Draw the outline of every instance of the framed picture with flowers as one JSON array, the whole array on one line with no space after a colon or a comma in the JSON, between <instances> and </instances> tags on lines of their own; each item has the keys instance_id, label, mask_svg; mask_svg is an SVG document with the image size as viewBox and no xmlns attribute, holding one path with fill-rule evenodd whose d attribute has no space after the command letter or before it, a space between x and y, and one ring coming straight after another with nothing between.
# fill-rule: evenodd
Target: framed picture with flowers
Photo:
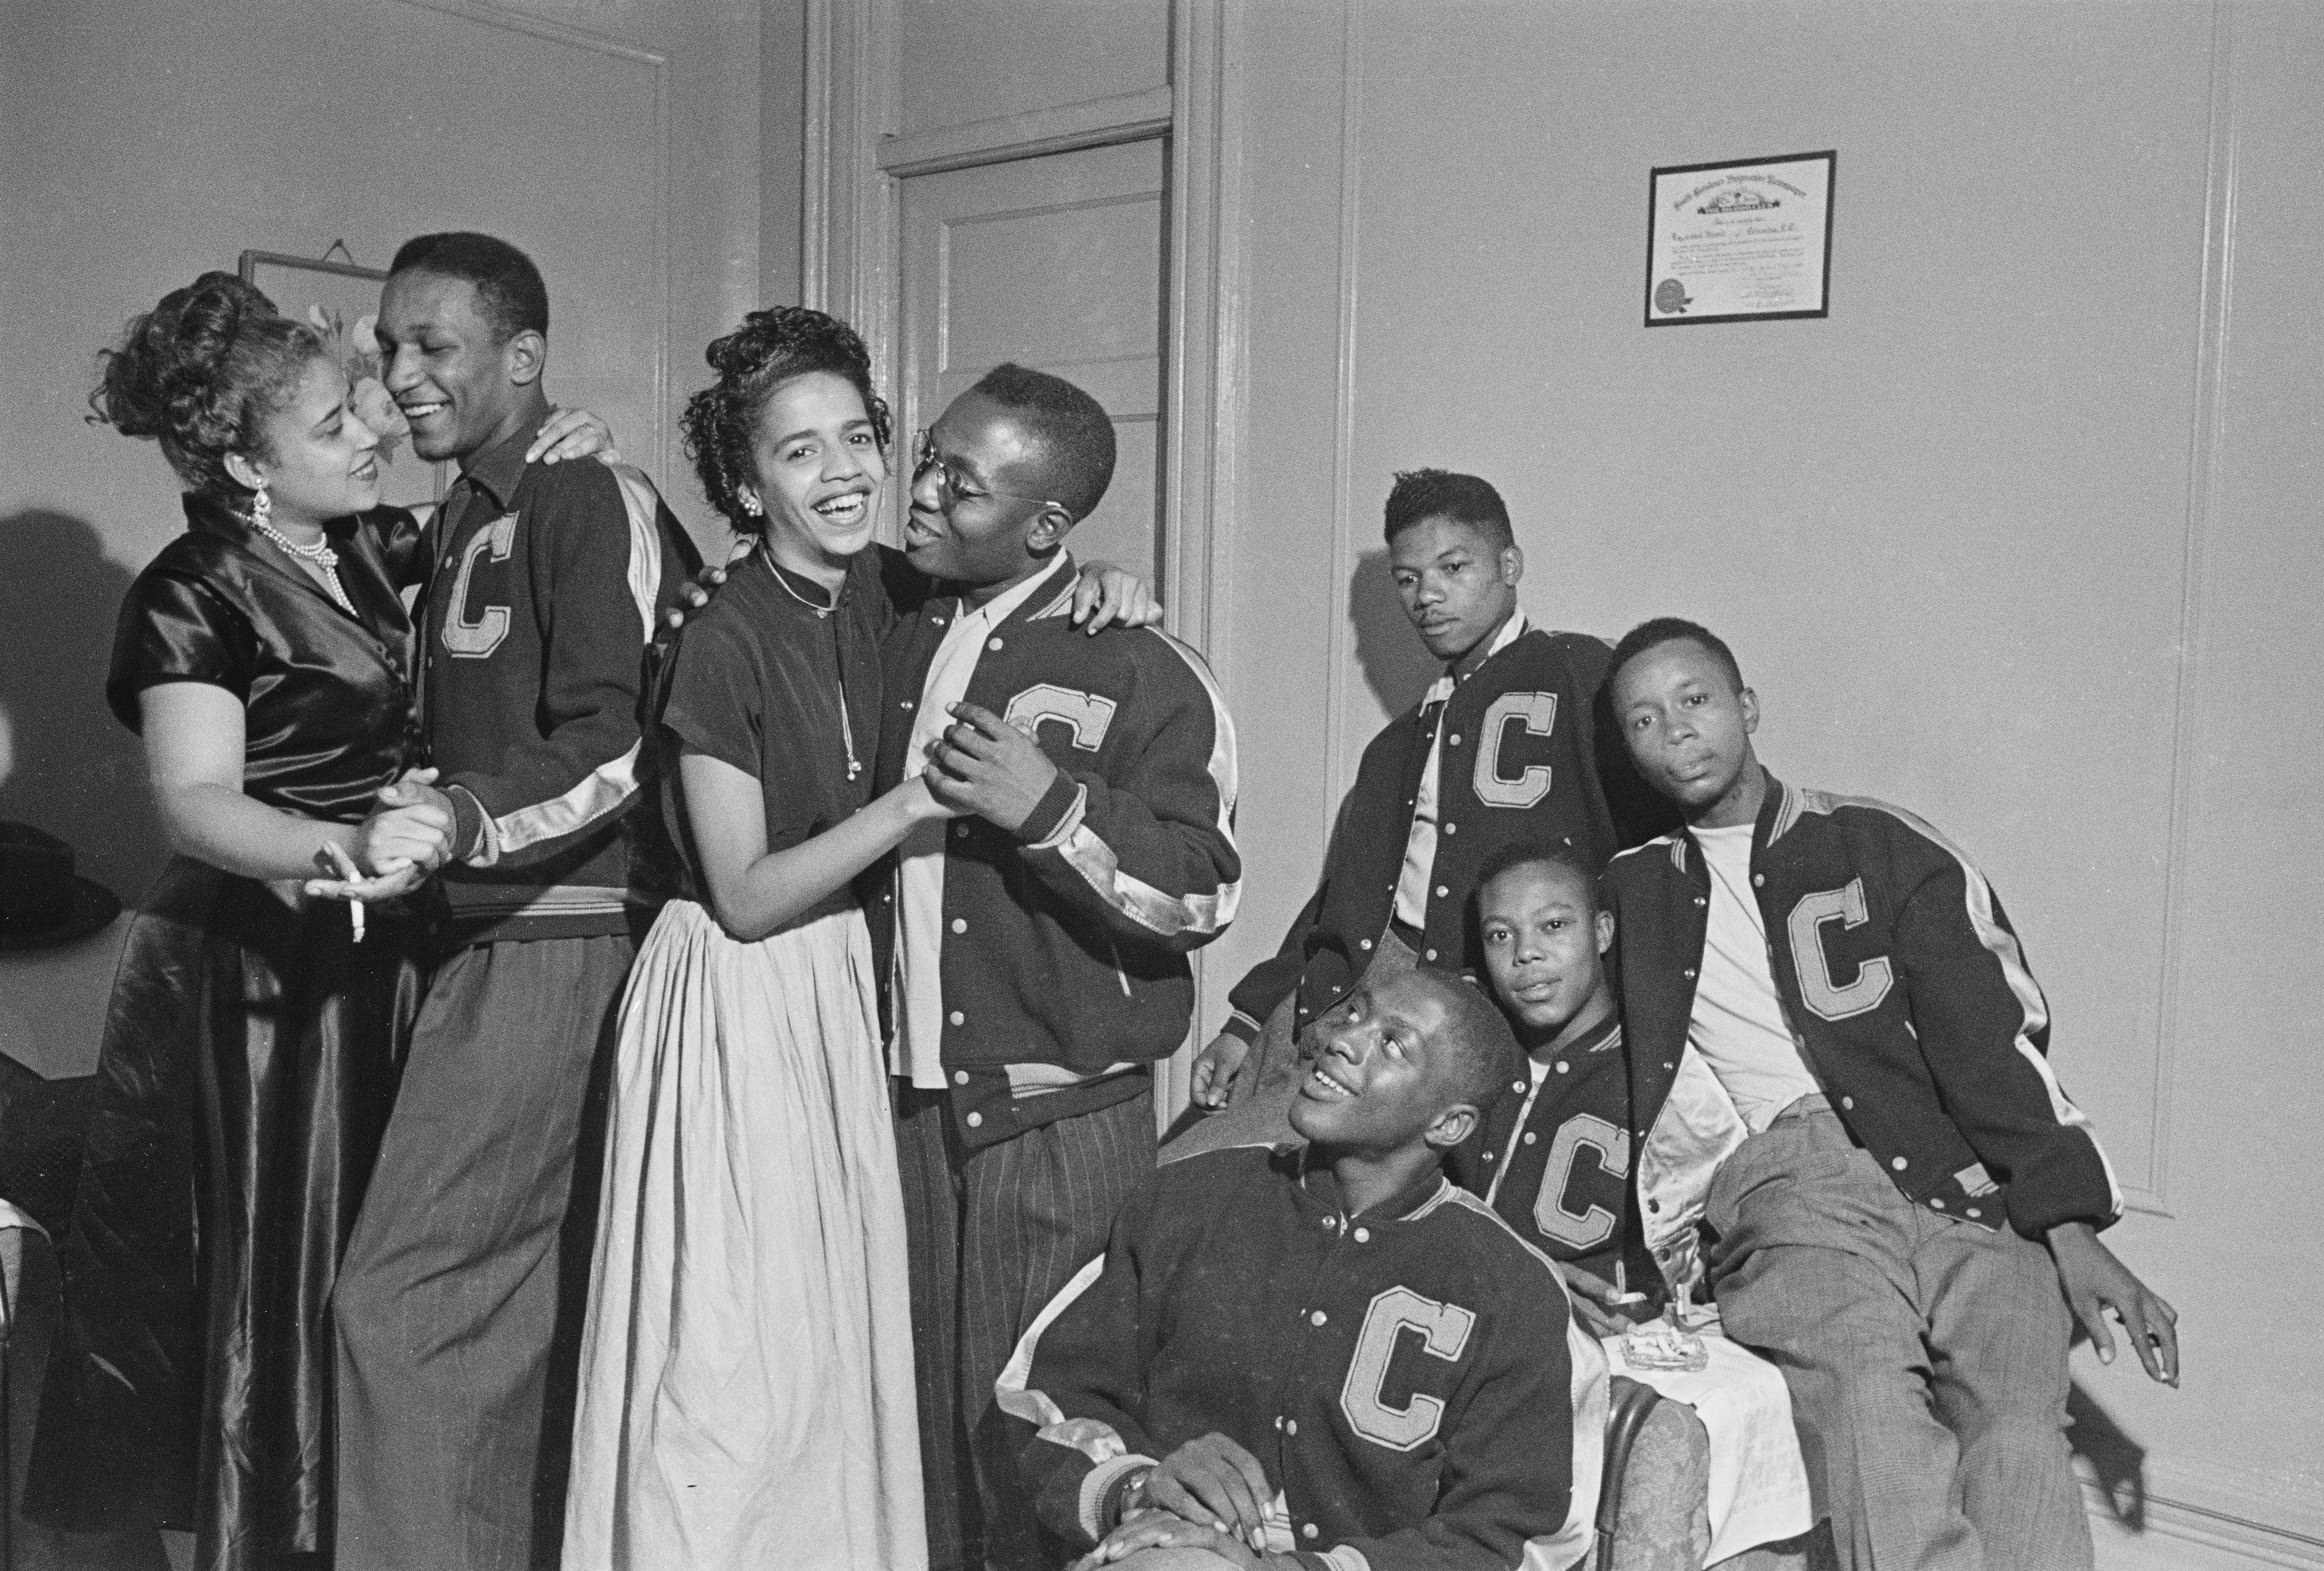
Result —
<instances>
[{"instance_id":1,"label":"framed picture with flowers","mask_svg":"<svg viewBox=\"0 0 2324 1571\"><path fill-rule=\"evenodd\" d=\"M409 427L383 386L382 358L374 330L385 272L332 258L346 254L344 245L337 243L319 259L258 250L242 252L238 274L267 295L281 315L305 322L321 333L350 380L357 415L381 434L382 501L423 512L441 500L454 478L449 462L428 463L409 448Z\"/></svg>"}]
</instances>

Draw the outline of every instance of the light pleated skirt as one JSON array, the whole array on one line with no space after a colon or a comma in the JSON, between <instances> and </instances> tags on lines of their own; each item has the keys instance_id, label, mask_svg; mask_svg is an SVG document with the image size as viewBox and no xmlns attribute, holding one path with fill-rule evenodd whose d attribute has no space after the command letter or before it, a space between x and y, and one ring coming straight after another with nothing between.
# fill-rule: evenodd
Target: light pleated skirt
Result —
<instances>
[{"instance_id":1,"label":"light pleated skirt","mask_svg":"<svg viewBox=\"0 0 2324 1571\"><path fill-rule=\"evenodd\" d=\"M601 1215L584 1344L563 1563L568 1571L854 1567L919 1571L927 1566L903 1215L863 917L852 909L747 945L729 938L698 903L671 901L641 948L622 1003Z\"/></svg>"}]
</instances>

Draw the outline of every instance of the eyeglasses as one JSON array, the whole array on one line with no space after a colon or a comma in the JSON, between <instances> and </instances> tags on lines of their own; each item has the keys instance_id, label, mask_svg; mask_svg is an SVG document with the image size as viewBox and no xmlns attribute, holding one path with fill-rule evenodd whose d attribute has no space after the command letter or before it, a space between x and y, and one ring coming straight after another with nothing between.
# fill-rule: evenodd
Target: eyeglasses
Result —
<instances>
[{"instance_id":1,"label":"eyeglasses","mask_svg":"<svg viewBox=\"0 0 2324 1571\"><path fill-rule=\"evenodd\" d=\"M932 469L937 470L939 487L949 504L955 505L995 495L1035 502L1043 507L1062 507L1054 500L996 487L977 485L968 479L958 461L945 455L935 447L930 429L923 429L915 434L915 461L912 476L915 484Z\"/></svg>"}]
</instances>

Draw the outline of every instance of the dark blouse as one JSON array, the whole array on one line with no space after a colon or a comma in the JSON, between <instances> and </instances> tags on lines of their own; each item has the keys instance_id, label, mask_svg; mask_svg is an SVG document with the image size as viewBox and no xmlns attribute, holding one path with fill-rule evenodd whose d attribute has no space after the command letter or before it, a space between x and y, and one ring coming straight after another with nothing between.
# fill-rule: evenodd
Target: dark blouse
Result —
<instances>
[{"instance_id":1,"label":"dark blouse","mask_svg":"<svg viewBox=\"0 0 2324 1571\"><path fill-rule=\"evenodd\" d=\"M716 759L756 779L761 786L769 852L780 851L825 832L863 807L870 799L882 698L878 642L891 612L882 583L881 552L867 550L856 558L835 599L816 584L777 568L761 549L734 571L709 605L688 620L663 669L659 705L666 822L682 856L686 898L706 902L706 884L686 812L677 754L688 751ZM853 891L844 888L795 919L801 922L853 903ZM851 780L848 769L851 739L859 770Z\"/></svg>"},{"instance_id":2,"label":"dark blouse","mask_svg":"<svg viewBox=\"0 0 2324 1571\"><path fill-rule=\"evenodd\" d=\"M133 732L143 729L139 697L148 687L191 680L226 688L244 704L244 792L265 806L338 823L358 821L371 809L374 791L398 776L419 746L410 624L390 578L383 541L408 538L412 522L401 509L383 508L328 525L340 582L360 615L351 618L304 569L222 503L190 493L183 499L189 526L136 578L122 605L106 697L114 712Z\"/></svg>"}]
</instances>

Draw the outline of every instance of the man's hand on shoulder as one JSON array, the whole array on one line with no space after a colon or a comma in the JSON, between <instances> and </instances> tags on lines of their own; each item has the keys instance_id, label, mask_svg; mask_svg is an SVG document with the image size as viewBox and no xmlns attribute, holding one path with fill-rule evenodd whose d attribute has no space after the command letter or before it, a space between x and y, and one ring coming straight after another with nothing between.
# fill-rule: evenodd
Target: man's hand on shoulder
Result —
<instances>
[{"instance_id":1,"label":"man's hand on shoulder","mask_svg":"<svg viewBox=\"0 0 2324 1571\"><path fill-rule=\"evenodd\" d=\"M728 579L732 563L705 566L696 577L680 587L671 605L663 615L664 627L672 631L681 629L691 615L710 605L714 592Z\"/></svg>"},{"instance_id":2,"label":"man's hand on shoulder","mask_svg":"<svg viewBox=\"0 0 2324 1571\"><path fill-rule=\"evenodd\" d=\"M938 802L957 813L974 813L1013 835L1021 829L1057 779L1057 768L1026 733L977 705L960 702L948 707L956 722L945 729L929 753L928 789Z\"/></svg>"},{"instance_id":3,"label":"man's hand on shoulder","mask_svg":"<svg viewBox=\"0 0 2324 1571\"><path fill-rule=\"evenodd\" d=\"M2051 1228L2046 1236L2069 1306L2091 1341L2102 1363L2111 1363L2115 1355L2114 1338L2105 1318L2108 1309L2119 1318L2135 1353L2152 1379L2176 1388L2181 1371L2174 1308L2142 1283L2098 1237L2095 1228L2086 1222L2072 1222Z\"/></svg>"},{"instance_id":4,"label":"man's hand on shoulder","mask_svg":"<svg viewBox=\"0 0 2324 1571\"><path fill-rule=\"evenodd\" d=\"M1082 566L1074 586L1070 621L1091 636L1107 626L1140 627L1158 624L1165 616L1147 581L1109 561L1093 560Z\"/></svg>"}]
</instances>

